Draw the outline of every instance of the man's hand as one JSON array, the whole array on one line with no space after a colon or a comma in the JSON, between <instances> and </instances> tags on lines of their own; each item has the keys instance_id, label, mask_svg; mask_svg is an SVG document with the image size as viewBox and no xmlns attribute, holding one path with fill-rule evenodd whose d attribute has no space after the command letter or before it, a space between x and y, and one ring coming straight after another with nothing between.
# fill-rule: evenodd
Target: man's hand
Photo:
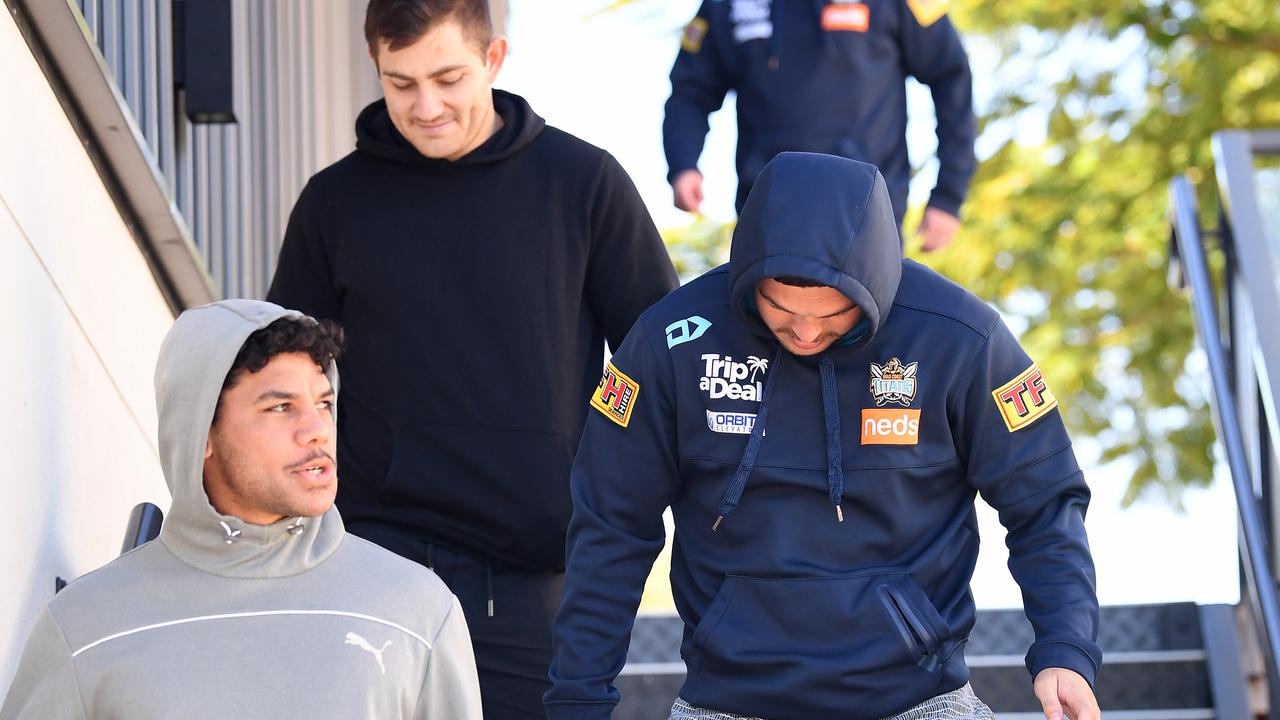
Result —
<instances>
[{"instance_id":1,"label":"man's hand","mask_svg":"<svg viewBox=\"0 0 1280 720\"><path fill-rule=\"evenodd\" d=\"M1092 689L1084 678L1074 671L1063 668L1046 668L1036 675L1033 686L1034 693L1041 704L1047 720L1064 720L1064 716L1073 720L1100 720L1101 713Z\"/></svg>"},{"instance_id":2,"label":"man's hand","mask_svg":"<svg viewBox=\"0 0 1280 720\"><path fill-rule=\"evenodd\" d=\"M672 183L675 207L691 213L698 213L703 197L702 185L703 177L697 169L684 170L675 177Z\"/></svg>"},{"instance_id":3,"label":"man's hand","mask_svg":"<svg viewBox=\"0 0 1280 720\"><path fill-rule=\"evenodd\" d=\"M950 244L960 225L960 220L955 216L945 211L932 207L926 207L923 217L915 234L923 238L922 249L927 252L941 250Z\"/></svg>"}]
</instances>

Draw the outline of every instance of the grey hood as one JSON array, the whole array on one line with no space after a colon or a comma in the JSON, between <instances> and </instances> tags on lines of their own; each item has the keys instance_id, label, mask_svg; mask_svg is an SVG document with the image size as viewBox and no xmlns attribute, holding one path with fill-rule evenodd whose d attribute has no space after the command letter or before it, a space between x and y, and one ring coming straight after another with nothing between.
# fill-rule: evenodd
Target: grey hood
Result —
<instances>
[{"instance_id":1,"label":"grey hood","mask_svg":"<svg viewBox=\"0 0 1280 720\"><path fill-rule=\"evenodd\" d=\"M279 577L301 573L323 561L337 549L344 536L344 526L335 507L316 518L287 518L271 525L255 525L214 510L203 487L204 454L211 422L225 377L248 336L279 318L304 316L300 313L270 303L248 300L227 300L182 312L162 343L154 379L159 420L159 448L163 472L173 498L158 539L183 561L202 570L226 577ZM336 392L338 388L337 368L332 362L325 371Z\"/></svg>"}]
</instances>

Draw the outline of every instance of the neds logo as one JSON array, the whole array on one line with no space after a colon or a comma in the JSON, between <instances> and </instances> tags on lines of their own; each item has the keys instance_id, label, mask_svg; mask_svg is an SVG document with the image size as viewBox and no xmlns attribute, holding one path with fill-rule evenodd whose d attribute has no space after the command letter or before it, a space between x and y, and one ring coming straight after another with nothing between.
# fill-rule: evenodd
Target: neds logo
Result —
<instances>
[{"instance_id":1,"label":"neds logo","mask_svg":"<svg viewBox=\"0 0 1280 720\"><path fill-rule=\"evenodd\" d=\"M919 437L920 409L883 409L862 409L861 445L918 445Z\"/></svg>"}]
</instances>

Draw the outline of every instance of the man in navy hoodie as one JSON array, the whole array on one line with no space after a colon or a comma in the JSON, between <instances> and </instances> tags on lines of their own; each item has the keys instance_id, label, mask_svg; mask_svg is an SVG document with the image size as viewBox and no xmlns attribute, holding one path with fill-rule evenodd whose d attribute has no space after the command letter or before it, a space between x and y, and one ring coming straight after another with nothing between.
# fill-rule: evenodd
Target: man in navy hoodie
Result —
<instances>
[{"instance_id":1,"label":"man in navy hoodie","mask_svg":"<svg viewBox=\"0 0 1280 720\"><path fill-rule=\"evenodd\" d=\"M684 29L681 48L670 74L672 93L665 106L664 145L676 207L696 213L702 199L702 176L696 166L708 131L708 115L720 108L729 89L736 92L738 139L736 166L739 182L736 206L740 212L756 177L768 161L782 150L828 153L876 164L884 175L899 226L906 209L911 170L906 139L907 117L906 78L912 76L931 89L937 124L939 172L919 228L925 251L947 246L959 226L959 215L975 165L976 120L972 109L972 80L967 57L957 32L945 13L947 0L704 0L694 19Z\"/></svg>"},{"instance_id":2,"label":"man in navy hoodie","mask_svg":"<svg viewBox=\"0 0 1280 720\"><path fill-rule=\"evenodd\" d=\"M671 506L676 527L671 572L675 604L686 625L681 651L689 672L672 717L847 718L991 718L990 710L971 694L963 649L976 615L969 584L979 550L974 498L980 491L1007 529L1011 568L1036 635L1025 659L1047 719L1099 717L1092 687L1100 661L1094 570L1083 524L1089 493L1045 378L992 309L956 284L900 255L897 229L884 179L872 165L826 155L784 152L765 167L744 208L733 238L731 261L682 287L645 311L605 370L572 472L573 517L570 525L564 600L556 619L552 687L545 699L549 718L609 718L619 696L612 682L621 668L646 574L664 542L663 509Z\"/></svg>"}]
</instances>

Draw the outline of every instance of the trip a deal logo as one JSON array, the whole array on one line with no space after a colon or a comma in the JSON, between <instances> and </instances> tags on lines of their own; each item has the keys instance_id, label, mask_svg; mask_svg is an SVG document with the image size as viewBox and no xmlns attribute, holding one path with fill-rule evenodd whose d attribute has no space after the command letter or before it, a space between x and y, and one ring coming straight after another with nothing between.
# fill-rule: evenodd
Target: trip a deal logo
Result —
<instances>
[{"instance_id":1,"label":"trip a deal logo","mask_svg":"<svg viewBox=\"0 0 1280 720\"><path fill-rule=\"evenodd\" d=\"M704 374L699 383L700 390L704 391L710 399L738 399L757 402L761 400L763 385L763 378L768 369L769 360L749 355L743 362L736 361L730 356L722 356L718 354L704 354L700 356L704 363Z\"/></svg>"}]
</instances>

